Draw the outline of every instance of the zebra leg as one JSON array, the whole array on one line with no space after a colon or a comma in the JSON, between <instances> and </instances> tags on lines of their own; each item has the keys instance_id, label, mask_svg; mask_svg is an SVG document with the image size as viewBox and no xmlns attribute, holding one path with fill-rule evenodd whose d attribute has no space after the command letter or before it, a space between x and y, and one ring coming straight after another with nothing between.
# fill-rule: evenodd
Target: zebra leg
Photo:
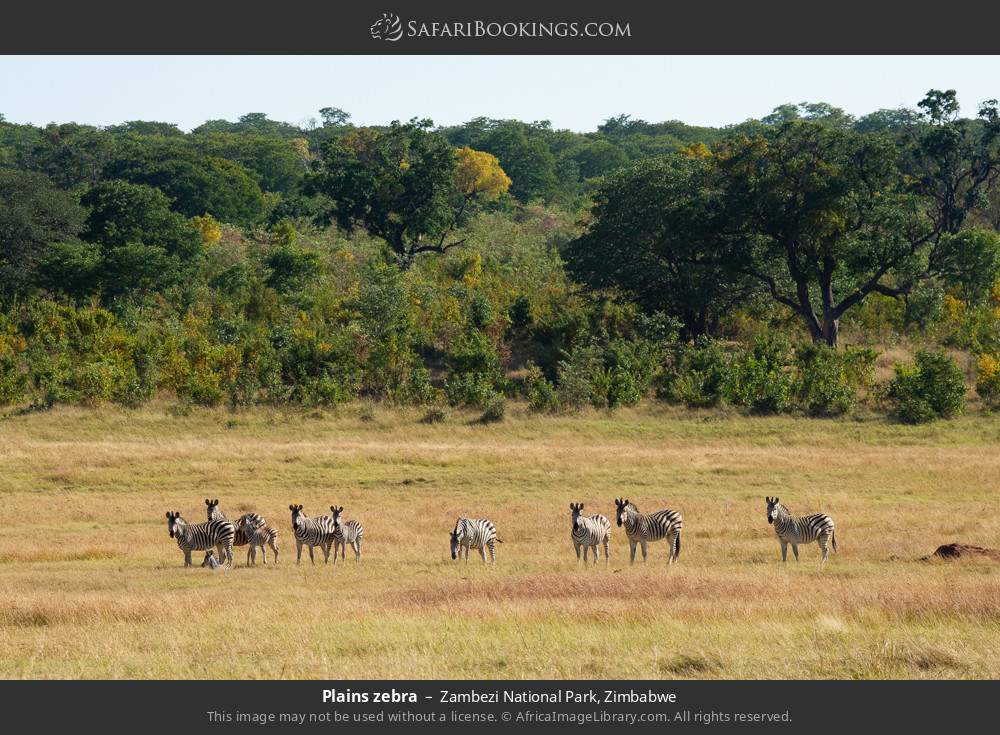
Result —
<instances>
[{"instance_id":1,"label":"zebra leg","mask_svg":"<svg viewBox=\"0 0 1000 735\"><path fill-rule=\"evenodd\" d=\"M185 562L183 566L188 567L192 566L191 550L184 550Z\"/></svg>"},{"instance_id":2,"label":"zebra leg","mask_svg":"<svg viewBox=\"0 0 1000 735\"><path fill-rule=\"evenodd\" d=\"M327 542L326 544L322 545L321 549L322 548L325 556L324 561L325 564L329 562L330 551L331 547L331 543Z\"/></svg>"},{"instance_id":3,"label":"zebra leg","mask_svg":"<svg viewBox=\"0 0 1000 735\"><path fill-rule=\"evenodd\" d=\"M795 561L797 562L799 561L799 557L798 546L794 541L791 545L792 545L793 555L794 553Z\"/></svg>"},{"instance_id":4,"label":"zebra leg","mask_svg":"<svg viewBox=\"0 0 1000 735\"><path fill-rule=\"evenodd\" d=\"M787 550L788 544L785 540L780 540L782 560L783 562L787 562Z\"/></svg>"},{"instance_id":5,"label":"zebra leg","mask_svg":"<svg viewBox=\"0 0 1000 735\"><path fill-rule=\"evenodd\" d=\"M314 547L311 543L308 547L309 551L310 560L313 565L315 564L314 557Z\"/></svg>"},{"instance_id":6,"label":"zebra leg","mask_svg":"<svg viewBox=\"0 0 1000 735\"><path fill-rule=\"evenodd\" d=\"M248 546L246 564L248 567L256 564L256 553L254 544L249 544Z\"/></svg>"},{"instance_id":7,"label":"zebra leg","mask_svg":"<svg viewBox=\"0 0 1000 735\"><path fill-rule=\"evenodd\" d=\"M465 551L465 561L467 564L469 560L469 556L470 548L467 544L464 549Z\"/></svg>"},{"instance_id":8,"label":"zebra leg","mask_svg":"<svg viewBox=\"0 0 1000 735\"><path fill-rule=\"evenodd\" d=\"M630 565L634 564L636 555L636 550L637 542L629 540L630 548Z\"/></svg>"},{"instance_id":9,"label":"zebra leg","mask_svg":"<svg viewBox=\"0 0 1000 735\"><path fill-rule=\"evenodd\" d=\"M303 544L300 540L296 539L297 557L297 565L301 563L302 548Z\"/></svg>"},{"instance_id":10,"label":"zebra leg","mask_svg":"<svg viewBox=\"0 0 1000 735\"><path fill-rule=\"evenodd\" d=\"M278 548L276 543L274 539L270 539L269 544L273 553L273 563L277 565L278 553Z\"/></svg>"},{"instance_id":11,"label":"zebra leg","mask_svg":"<svg viewBox=\"0 0 1000 735\"><path fill-rule=\"evenodd\" d=\"M588 561L588 557L589 547L586 545L584 545L583 550L583 560L585 565L586 565Z\"/></svg>"},{"instance_id":12,"label":"zebra leg","mask_svg":"<svg viewBox=\"0 0 1000 735\"><path fill-rule=\"evenodd\" d=\"M574 540L574 546L576 555L578 562L578 564L581 558L581 546L578 542L577 544Z\"/></svg>"},{"instance_id":13,"label":"zebra leg","mask_svg":"<svg viewBox=\"0 0 1000 735\"><path fill-rule=\"evenodd\" d=\"M669 536L667 540L669 544L668 565L675 563L676 559L675 552L675 548L677 531Z\"/></svg>"},{"instance_id":14,"label":"zebra leg","mask_svg":"<svg viewBox=\"0 0 1000 735\"><path fill-rule=\"evenodd\" d=\"M360 562L361 554L361 538L357 538L353 546L355 553L356 558L356 562Z\"/></svg>"},{"instance_id":15,"label":"zebra leg","mask_svg":"<svg viewBox=\"0 0 1000 735\"><path fill-rule=\"evenodd\" d=\"M605 560L607 566L609 563L609 543L606 537L603 542Z\"/></svg>"},{"instance_id":16,"label":"zebra leg","mask_svg":"<svg viewBox=\"0 0 1000 735\"><path fill-rule=\"evenodd\" d=\"M597 544L594 544L592 548L595 567L597 564L600 556Z\"/></svg>"},{"instance_id":17,"label":"zebra leg","mask_svg":"<svg viewBox=\"0 0 1000 735\"><path fill-rule=\"evenodd\" d=\"M267 563L266 552L266 548L265 544L261 543L260 546L260 550L262 557L262 563L265 567ZM255 548L255 555L256 553L256 546Z\"/></svg>"},{"instance_id":18,"label":"zebra leg","mask_svg":"<svg viewBox=\"0 0 1000 735\"><path fill-rule=\"evenodd\" d=\"M828 556L829 552L827 544L827 536L820 536L818 539L818 543L820 547L822 552L822 556L821 563L826 563Z\"/></svg>"},{"instance_id":19,"label":"zebra leg","mask_svg":"<svg viewBox=\"0 0 1000 735\"><path fill-rule=\"evenodd\" d=\"M640 541L643 560L644 564L647 560L648 542L644 539Z\"/></svg>"},{"instance_id":20,"label":"zebra leg","mask_svg":"<svg viewBox=\"0 0 1000 735\"><path fill-rule=\"evenodd\" d=\"M496 559L495 548L495 543L491 540L488 545L489 545L490 555L492 564L495 564ZM484 560L485 562L485 557Z\"/></svg>"}]
</instances>

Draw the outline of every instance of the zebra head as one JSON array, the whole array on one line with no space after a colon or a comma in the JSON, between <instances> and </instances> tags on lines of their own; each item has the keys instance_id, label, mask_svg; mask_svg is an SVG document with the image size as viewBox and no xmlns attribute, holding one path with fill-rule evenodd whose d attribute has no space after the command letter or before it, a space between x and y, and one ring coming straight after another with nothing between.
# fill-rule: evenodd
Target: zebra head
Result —
<instances>
[{"instance_id":1,"label":"zebra head","mask_svg":"<svg viewBox=\"0 0 1000 735\"><path fill-rule=\"evenodd\" d=\"M305 516L302 513L303 505L299 504L297 505L293 504L288 506L292 514L291 517L292 529L294 530L297 526L299 522L300 517Z\"/></svg>"},{"instance_id":2,"label":"zebra head","mask_svg":"<svg viewBox=\"0 0 1000 735\"><path fill-rule=\"evenodd\" d=\"M450 544L451 556L453 560L458 559L462 535L459 530L461 519L459 519L456 523L454 530L450 532Z\"/></svg>"},{"instance_id":3,"label":"zebra head","mask_svg":"<svg viewBox=\"0 0 1000 735\"><path fill-rule=\"evenodd\" d=\"M769 524L773 524L776 519L778 518L782 511L788 512L783 505L781 505L778 497L766 497L767 505L767 519Z\"/></svg>"},{"instance_id":4,"label":"zebra head","mask_svg":"<svg viewBox=\"0 0 1000 735\"><path fill-rule=\"evenodd\" d=\"M331 513L335 531L336 532L341 530L341 517L343 510L343 506L330 506Z\"/></svg>"},{"instance_id":5,"label":"zebra head","mask_svg":"<svg viewBox=\"0 0 1000 735\"><path fill-rule=\"evenodd\" d=\"M220 503L218 499L211 500L206 498L205 503L207 507L207 520L210 521L224 518L224 516L218 507Z\"/></svg>"},{"instance_id":6,"label":"zebra head","mask_svg":"<svg viewBox=\"0 0 1000 735\"><path fill-rule=\"evenodd\" d=\"M572 512L573 525L574 529L577 525L584 505L583 503L570 503L570 507Z\"/></svg>"},{"instance_id":7,"label":"zebra head","mask_svg":"<svg viewBox=\"0 0 1000 735\"><path fill-rule=\"evenodd\" d=\"M622 526L625 522L628 516L630 508L634 508L627 498L620 498L615 500L616 506L616 511L617 525Z\"/></svg>"},{"instance_id":8,"label":"zebra head","mask_svg":"<svg viewBox=\"0 0 1000 735\"><path fill-rule=\"evenodd\" d=\"M168 521L168 527L170 538L175 538L176 534L180 533L180 527L184 525L184 522L179 512L168 512L165 514Z\"/></svg>"}]
</instances>

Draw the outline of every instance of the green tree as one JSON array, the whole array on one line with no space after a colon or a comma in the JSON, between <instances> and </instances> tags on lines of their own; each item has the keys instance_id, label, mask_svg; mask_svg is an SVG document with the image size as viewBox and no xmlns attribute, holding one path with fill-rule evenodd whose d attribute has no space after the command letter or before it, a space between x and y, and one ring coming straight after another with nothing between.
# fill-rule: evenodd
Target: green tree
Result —
<instances>
[{"instance_id":1,"label":"green tree","mask_svg":"<svg viewBox=\"0 0 1000 735\"><path fill-rule=\"evenodd\" d=\"M75 240L83 224L85 213L74 197L58 188L41 173L0 169L0 301L7 302L28 292L36 281L38 261L51 244Z\"/></svg>"},{"instance_id":2,"label":"green tree","mask_svg":"<svg viewBox=\"0 0 1000 735\"><path fill-rule=\"evenodd\" d=\"M156 187L170 197L174 210L188 217L210 214L222 222L245 225L258 221L263 214L264 196L254 178L241 164L216 156L207 155L196 150L185 140L157 139L132 144L115 160L110 163L106 172L107 177L124 179L134 183Z\"/></svg>"},{"instance_id":3,"label":"green tree","mask_svg":"<svg viewBox=\"0 0 1000 735\"><path fill-rule=\"evenodd\" d=\"M592 226L566 248L565 256L570 273L579 281L594 289L616 290L640 304L647 313L661 311L681 319L688 338L713 332L721 315L750 299L754 285L747 276L722 265L705 262L725 246L723 230L717 230L717 193L711 190L714 164L710 158L676 155L641 161L608 176L595 195Z\"/></svg>"},{"instance_id":4,"label":"green tree","mask_svg":"<svg viewBox=\"0 0 1000 735\"><path fill-rule=\"evenodd\" d=\"M402 266L407 268L418 254L429 252L443 253L464 243L464 239L449 239L468 216L471 204L482 198L493 198L510 185L501 168L483 172L483 178L469 174L468 161L461 161L444 137L430 130L431 121L412 121L405 124L395 122L386 130L363 128L328 143L324 148L316 171L307 182L307 192L325 194L335 203L335 218L341 227L349 230L359 225L386 242ZM507 181L497 188L498 176Z\"/></svg>"}]
</instances>

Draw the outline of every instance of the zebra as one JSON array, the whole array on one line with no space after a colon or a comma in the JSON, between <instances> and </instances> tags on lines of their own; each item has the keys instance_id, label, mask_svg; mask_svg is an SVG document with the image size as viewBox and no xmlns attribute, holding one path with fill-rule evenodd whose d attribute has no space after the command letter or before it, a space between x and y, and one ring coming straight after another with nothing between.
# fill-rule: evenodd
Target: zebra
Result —
<instances>
[{"instance_id":1,"label":"zebra","mask_svg":"<svg viewBox=\"0 0 1000 735\"><path fill-rule=\"evenodd\" d=\"M609 563L609 545L611 525L608 519L599 513L588 517L581 516L584 503L570 503L573 523L571 536L575 549L578 563L581 557L581 547L583 547L583 560L586 564L589 549L593 549L594 562L596 566L599 557L598 544L603 544L606 565Z\"/></svg>"},{"instance_id":2,"label":"zebra","mask_svg":"<svg viewBox=\"0 0 1000 735\"><path fill-rule=\"evenodd\" d=\"M267 564L265 544L270 546L273 552L273 561L277 564L278 552L277 540L278 530L269 526L263 517L256 513L247 513L233 522L236 530L233 546L240 546L249 545L247 557L247 565L256 564L256 548L260 546L263 559L263 564ZM205 498L208 520L228 520L219 507L219 499L212 500Z\"/></svg>"},{"instance_id":3,"label":"zebra","mask_svg":"<svg viewBox=\"0 0 1000 735\"><path fill-rule=\"evenodd\" d=\"M343 506L330 506L335 527L333 554L334 564L336 563L338 547L343 560L345 555L347 545L351 546L355 553L356 561L360 562L361 554L361 544L364 530L362 524L356 520L342 522L340 518L343 511Z\"/></svg>"},{"instance_id":4,"label":"zebra","mask_svg":"<svg viewBox=\"0 0 1000 735\"><path fill-rule=\"evenodd\" d=\"M827 542L831 541L833 552L837 551L834 523L831 517L822 513L817 513L798 517L792 516L788 509L780 502L778 497L766 497L768 523L773 525L776 534L780 542L783 563L787 560L787 546L791 545L796 562L799 560L798 545L817 542L822 551L822 564L827 561L829 553Z\"/></svg>"},{"instance_id":5,"label":"zebra","mask_svg":"<svg viewBox=\"0 0 1000 735\"><path fill-rule=\"evenodd\" d=\"M235 527L229 520L216 520L198 524L188 524L181 516L179 512L168 512L166 514L170 537L176 539L179 548L184 552L186 568L192 566L192 551L199 551L217 548L219 553L219 560L224 562L231 568L233 561L233 538L235 534Z\"/></svg>"},{"instance_id":6,"label":"zebra","mask_svg":"<svg viewBox=\"0 0 1000 735\"><path fill-rule=\"evenodd\" d=\"M490 550L491 564L496 562L495 543L504 543L497 535L496 528L492 522L486 519L476 519L458 518L454 529L450 534L451 555L453 560L458 559L464 546L465 552L465 559L468 564L469 549L478 549L484 562L486 562L486 548Z\"/></svg>"},{"instance_id":7,"label":"zebra","mask_svg":"<svg viewBox=\"0 0 1000 735\"><path fill-rule=\"evenodd\" d=\"M302 511L303 505L288 505L292 513L291 521L297 548L297 564L301 563L301 554L303 545L308 546L310 559L314 565L314 546L320 546L324 553L325 563L329 562L330 548L333 542L336 530L336 525L333 519L328 516L309 518Z\"/></svg>"},{"instance_id":8,"label":"zebra","mask_svg":"<svg viewBox=\"0 0 1000 735\"><path fill-rule=\"evenodd\" d=\"M637 544L641 546L643 561L647 559L647 544L666 538L670 541L670 550L668 564L676 562L680 552L681 541L680 537L683 525L681 513L671 510L663 510L648 514L641 514L636 506L626 498L615 499L617 511L617 525L625 527L626 533L630 546L630 564L634 564Z\"/></svg>"},{"instance_id":9,"label":"zebra","mask_svg":"<svg viewBox=\"0 0 1000 735\"><path fill-rule=\"evenodd\" d=\"M206 551L204 559L200 567L208 567L214 570L220 568L220 564L215 558L213 549Z\"/></svg>"}]
</instances>

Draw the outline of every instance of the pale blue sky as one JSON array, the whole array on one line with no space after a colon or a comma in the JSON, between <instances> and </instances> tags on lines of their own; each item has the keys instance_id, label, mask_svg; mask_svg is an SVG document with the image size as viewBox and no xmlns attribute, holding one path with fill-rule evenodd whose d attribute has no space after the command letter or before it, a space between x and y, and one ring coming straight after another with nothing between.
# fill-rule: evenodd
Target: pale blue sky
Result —
<instances>
[{"instance_id":1,"label":"pale blue sky","mask_svg":"<svg viewBox=\"0 0 1000 735\"><path fill-rule=\"evenodd\" d=\"M248 56L0 57L0 112L12 121L40 124L71 121L103 125L136 119L168 121L189 129L210 118L234 119L246 112L264 112L274 119L302 123L324 106L342 107L360 124L385 123L394 119L429 117L442 126L481 116L552 121L554 127L585 131L622 112L651 121L679 119L692 124L721 125L764 115L783 102L825 101L859 115L882 107L913 106L929 88L956 88L965 114L973 114L980 100L1000 97L1000 57L917 57L535 56L380 56Z\"/></svg>"}]
</instances>

